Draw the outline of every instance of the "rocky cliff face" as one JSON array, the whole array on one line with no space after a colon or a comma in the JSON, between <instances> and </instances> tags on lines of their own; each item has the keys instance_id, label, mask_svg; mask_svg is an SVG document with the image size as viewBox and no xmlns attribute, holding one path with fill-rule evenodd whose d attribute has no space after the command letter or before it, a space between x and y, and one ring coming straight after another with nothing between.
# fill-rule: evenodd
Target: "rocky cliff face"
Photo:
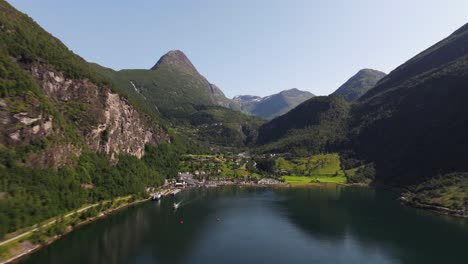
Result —
<instances>
[{"instance_id":1,"label":"rocky cliff face","mask_svg":"<svg viewBox=\"0 0 468 264\"><path fill-rule=\"evenodd\" d=\"M91 149L95 151L103 151L113 159L120 153L124 153L141 158L144 154L144 146L147 144L156 144L169 141L168 135L156 124L152 123L148 117L141 114L124 98L113 92L107 87L99 87L88 80L68 80L64 78L62 74L42 66L35 65L30 69L33 76L38 82L48 96L61 108L66 108L67 103L75 104L79 103L84 104L89 111L85 117L89 119L87 124L79 128L82 135L84 136L86 145ZM76 122L83 123L80 119Z\"/></svg>"},{"instance_id":2,"label":"rocky cliff face","mask_svg":"<svg viewBox=\"0 0 468 264\"><path fill-rule=\"evenodd\" d=\"M55 143L47 146L41 154L30 154L28 163L37 166L48 166L57 167L63 165L72 156L79 155L83 148L93 151L106 153L111 160L116 160L119 154L128 154L141 158L144 154L145 144L155 145L169 141L169 137L164 130L147 116L139 112L123 97L114 92L108 87L99 86L87 79L66 79L62 73L47 65L36 64L24 66L43 91L50 102L57 108L64 119L69 120L75 125L77 137L71 140L65 137L64 128L59 128L51 115L43 115L43 106L33 99L24 98L24 102L28 107L19 112L13 110L14 105L7 100L0 100L0 118L3 128L2 144L11 147L21 147L46 138L52 138Z\"/></svg>"}]
</instances>

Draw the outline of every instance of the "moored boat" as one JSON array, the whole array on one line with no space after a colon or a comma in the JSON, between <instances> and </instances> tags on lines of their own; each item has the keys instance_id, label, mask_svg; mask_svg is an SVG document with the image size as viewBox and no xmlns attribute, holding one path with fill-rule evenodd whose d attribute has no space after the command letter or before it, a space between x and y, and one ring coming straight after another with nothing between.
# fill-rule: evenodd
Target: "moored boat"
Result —
<instances>
[{"instance_id":1,"label":"moored boat","mask_svg":"<svg viewBox=\"0 0 468 264\"><path fill-rule=\"evenodd\" d=\"M162 197L163 196L159 193L155 194L151 197L151 200L155 201L159 201Z\"/></svg>"}]
</instances>

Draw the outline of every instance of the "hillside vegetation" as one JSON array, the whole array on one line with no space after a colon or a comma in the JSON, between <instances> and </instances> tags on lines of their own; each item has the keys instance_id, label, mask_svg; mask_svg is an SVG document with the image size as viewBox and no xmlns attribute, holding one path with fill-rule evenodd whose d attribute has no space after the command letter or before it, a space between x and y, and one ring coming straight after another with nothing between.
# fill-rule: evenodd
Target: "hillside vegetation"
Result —
<instances>
[{"instance_id":1,"label":"hillside vegetation","mask_svg":"<svg viewBox=\"0 0 468 264\"><path fill-rule=\"evenodd\" d=\"M339 154L334 153L332 154L322 154L301 158L288 159L280 158L276 159L275 163L276 169L282 175L282 179L287 183L294 185L302 185L312 183L346 183L347 181L345 174L341 167Z\"/></svg>"},{"instance_id":2,"label":"hillside vegetation","mask_svg":"<svg viewBox=\"0 0 468 264\"><path fill-rule=\"evenodd\" d=\"M319 151L340 151L345 169L360 168L350 171L350 175L358 174L348 179L355 181L361 180L379 184L395 186L403 189L421 184L435 187L438 191L427 191L423 188L415 188L413 195L427 197L440 191L441 199L421 199L430 202L438 202L449 207L461 206L449 200L447 195L451 192L466 210L468 208L467 189L462 187L468 168L468 141L465 134L468 129L468 104L466 104L468 79L468 24L456 31L451 35L408 61L382 79L371 89L351 105L330 97L321 97L313 98L303 103L288 113L265 124L260 128L258 140L260 151L291 152L304 156ZM431 181L436 177L440 183L452 178L453 173L457 173L457 181L449 181L441 190Z\"/></svg>"},{"instance_id":3,"label":"hillside vegetation","mask_svg":"<svg viewBox=\"0 0 468 264\"><path fill-rule=\"evenodd\" d=\"M332 95L336 95L343 96L348 102L354 101L358 99L377 84L382 78L386 76L386 74L382 72L376 70L368 69L362 69L337 89Z\"/></svg>"},{"instance_id":4,"label":"hillside vegetation","mask_svg":"<svg viewBox=\"0 0 468 264\"><path fill-rule=\"evenodd\" d=\"M142 103L147 105L154 111L163 115L166 119L176 123L182 123L188 119L190 115L196 112L198 107L205 106L222 106L228 108L235 108L236 104L225 97L221 90L214 85L209 83L195 68L188 59L185 54L180 51L170 51L160 59L152 69L148 70L143 69L115 71L95 64L92 65L100 75L112 81L114 85L132 95Z\"/></svg>"},{"instance_id":5,"label":"hillside vegetation","mask_svg":"<svg viewBox=\"0 0 468 264\"><path fill-rule=\"evenodd\" d=\"M379 84L362 97L353 109L350 130L350 137L353 143L352 148L360 158L373 161L379 174L377 181L394 184L415 184L438 175L442 175L447 173L468 171L468 141L464 133L468 130L468 105L466 104L468 79L468 26L466 25L450 36L415 57L392 72L378 83Z\"/></svg>"},{"instance_id":6,"label":"hillside vegetation","mask_svg":"<svg viewBox=\"0 0 468 264\"><path fill-rule=\"evenodd\" d=\"M0 118L2 125L0 129L0 238L8 233L75 209L85 204L125 195L136 195L143 192L147 186L156 186L162 183L166 177L174 176L179 154L185 147L176 147L177 139L168 135L156 115L142 110L121 92L102 77L83 59L72 52L57 39L38 26L32 19L16 10L5 1L0 1Z\"/></svg>"},{"instance_id":7,"label":"hillside vegetation","mask_svg":"<svg viewBox=\"0 0 468 264\"><path fill-rule=\"evenodd\" d=\"M176 127L183 137L190 138L208 145L214 145L228 147L244 147L255 142L257 130L261 123L260 119L237 112L239 108L236 103L226 98L220 89L215 85L208 82L196 69L183 52L179 51L170 51L165 55L149 70L126 70L116 71L94 64L93 66L101 76L110 80L115 85L126 92L133 100L156 115L160 116Z\"/></svg>"},{"instance_id":8,"label":"hillside vegetation","mask_svg":"<svg viewBox=\"0 0 468 264\"><path fill-rule=\"evenodd\" d=\"M330 97L319 96L308 100L284 115L276 118L265 124L260 127L257 141L260 145L260 151L265 152L291 152L295 154L302 155L309 153L315 154L326 151L331 152L346 138L347 123L350 106L344 99L338 96L328 96Z\"/></svg>"}]
</instances>

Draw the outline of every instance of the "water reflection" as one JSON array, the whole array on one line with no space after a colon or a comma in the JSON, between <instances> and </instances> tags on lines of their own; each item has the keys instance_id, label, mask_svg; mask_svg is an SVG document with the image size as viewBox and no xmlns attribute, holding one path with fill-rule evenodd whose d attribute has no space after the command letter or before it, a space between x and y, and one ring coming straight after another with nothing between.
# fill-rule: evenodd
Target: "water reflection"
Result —
<instances>
[{"instance_id":1,"label":"water reflection","mask_svg":"<svg viewBox=\"0 0 468 264\"><path fill-rule=\"evenodd\" d=\"M148 231L151 227L151 210L143 210L139 207L132 207L104 219L99 220L95 223L79 228L59 241L43 249L24 261L26 263L55 263L59 264L68 263L124 263L146 237Z\"/></svg>"},{"instance_id":2,"label":"water reflection","mask_svg":"<svg viewBox=\"0 0 468 264\"><path fill-rule=\"evenodd\" d=\"M364 188L337 187L337 188L304 189L296 190L283 190L278 192L288 198L279 204L288 210L288 217L293 223L313 237L338 242L351 238L363 248L385 251L395 258L405 263L460 263L465 257L463 253L468 245L468 232L465 219L458 219L451 217L443 217L426 212L400 206L395 195L389 192Z\"/></svg>"},{"instance_id":3,"label":"water reflection","mask_svg":"<svg viewBox=\"0 0 468 264\"><path fill-rule=\"evenodd\" d=\"M161 203L144 203L121 211L105 219L81 228L27 259L26 263L218 263L461 263L465 257L464 250L468 242L467 220L440 217L409 208L401 207L392 193L364 188L328 188L295 189L222 188L184 192L173 198L164 198ZM174 201L182 203L176 212L171 206Z\"/></svg>"}]
</instances>

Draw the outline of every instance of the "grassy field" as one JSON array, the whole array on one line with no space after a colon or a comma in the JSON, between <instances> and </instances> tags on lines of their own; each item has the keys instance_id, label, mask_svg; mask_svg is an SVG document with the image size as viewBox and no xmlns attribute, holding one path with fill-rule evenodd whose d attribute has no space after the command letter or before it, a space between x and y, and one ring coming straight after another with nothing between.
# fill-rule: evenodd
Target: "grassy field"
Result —
<instances>
[{"instance_id":1,"label":"grassy field","mask_svg":"<svg viewBox=\"0 0 468 264\"><path fill-rule=\"evenodd\" d=\"M283 175L282 178L285 182L294 185L298 185L322 183L346 183L345 171L341 170L339 153L315 155L310 157L290 159L278 158L275 161L275 175ZM235 156L211 155L185 155L179 163L179 171L185 171L193 173L196 171L203 172L205 178L227 177L236 178L249 176L256 178L263 177L259 173L252 169L248 170L248 163L253 161ZM348 172L352 174L352 171L346 171Z\"/></svg>"},{"instance_id":2,"label":"grassy field","mask_svg":"<svg viewBox=\"0 0 468 264\"><path fill-rule=\"evenodd\" d=\"M247 170L247 164L252 161L247 159L241 158L235 156L213 155L185 155L179 163L179 171L195 173L197 171L206 173L204 175L205 178L211 178L224 177L237 178L250 177L259 178L261 174L255 173L257 172Z\"/></svg>"},{"instance_id":3,"label":"grassy field","mask_svg":"<svg viewBox=\"0 0 468 264\"><path fill-rule=\"evenodd\" d=\"M304 176L283 176L283 179L288 183L292 185L301 185L315 183L337 183L342 184L346 183L346 177L342 176L329 177L325 176L314 177Z\"/></svg>"},{"instance_id":4,"label":"grassy field","mask_svg":"<svg viewBox=\"0 0 468 264\"><path fill-rule=\"evenodd\" d=\"M450 208L451 209L468 211L468 173L451 173L441 177L433 178L429 180L411 188L410 192L404 194L411 202Z\"/></svg>"},{"instance_id":5,"label":"grassy field","mask_svg":"<svg viewBox=\"0 0 468 264\"><path fill-rule=\"evenodd\" d=\"M283 173L287 172L287 174L282 177L287 183L294 185L302 185L312 183L346 183L346 179L345 174L340 165L340 159L339 154L334 153L332 154L325 154L315 155L310 157L288 160L279 157L276 161L276 168L283 171Z\"/></svg>"}]
</instances>

